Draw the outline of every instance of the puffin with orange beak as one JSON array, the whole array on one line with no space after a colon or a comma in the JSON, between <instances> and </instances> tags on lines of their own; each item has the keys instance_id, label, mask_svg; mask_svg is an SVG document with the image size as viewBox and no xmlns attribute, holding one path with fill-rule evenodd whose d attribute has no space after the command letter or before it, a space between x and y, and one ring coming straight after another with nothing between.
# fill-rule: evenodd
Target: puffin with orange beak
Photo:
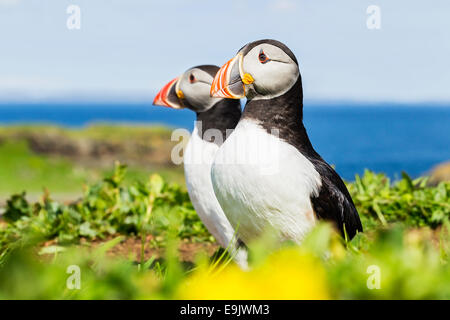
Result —
<instances>
[{"instance_id":1,"label":"puffin with orange beak","mask_svg":"<svg viewBox=\"0 0 450 320\"><path fill-rule=\"evenodd\" d=\"M288 47L276 40L263 40L246 44L237 55L223 66L216 75L211 88L211 96L235 99L246 97L247 101L243 114L236 128L217 152L211 173L215 194L232 226L238 229L238 236L247 244L267 230L275 232L280 241L289 240L299 243L319 220L331 221L344 236L351 238L358 232L363 231L360 219L351 197L345 185L337 173L313 148L303 124L303 101L302 82L297 59Z\"/></svg>"},{"instance_id":2,"label":"puffin with orange beak","mask_svg":"<svg viewBox=\"0 0 450 320\"><path fill-rule=\"evenodd\" d=\"M190 69L164 86L154 99L153 104L178 109L187 108L195 112L197 117L193 131L184 151L183 158L186 183L191 202L200 218L209 231L223 248L228 248L237 264L244 269L248 268L246 251L237 240L235 231L226 217L214 194L211 178L211 167L216 153L231 130L235 128L241 116L241 106L239 100L210 97L211 85L219 67L211 65L202 65Z\"/></svg>"}]
</instances>

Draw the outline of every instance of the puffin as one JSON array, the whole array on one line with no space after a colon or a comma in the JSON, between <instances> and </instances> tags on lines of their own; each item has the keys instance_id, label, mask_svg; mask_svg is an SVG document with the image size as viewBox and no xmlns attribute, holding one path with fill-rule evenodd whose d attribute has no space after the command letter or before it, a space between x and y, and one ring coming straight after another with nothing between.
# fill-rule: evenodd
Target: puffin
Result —
<instances>
[{"instance_id":1,"label":"puffin","mask_svg":"<svg viewBox=\"0 0 450 320\"><path fill-rule=\"evenodd\" d=\"M297 59L291 50L284 44L275 40L267 39L249 43L239 50L236 56L223 65L216 75L211 88L211 96L232 99L248 98L242 116L234 131L219 149L211 169L211 177L215 194L228 219L240 238L246 245L266 232L274 232L279 241L291 241L300 243L320 219L331 222L346 239L350 239L363 230L359 216L351 197L343 181L333 168L315 151L303 123L303 99L302 80Z\"/></svg>"},{"instance_id":2,"label":"puffin","mask_svg":"<svg viewBox=\"0 0 450 320\"><path fill-rule=\"evenodd\" d=\"M211 181L211 167L216 153L226 138L236 126L242 114L240 100L210 97L211 85L219 67L212 65L201 65L189 69L180 76L167 83L154 98L153 104L177 109L187 108L196 113L196 120L189 140L183 151L183 159L185 178L189 196L195 210L201 220L220 246L228 249L237 265L243 269L248 269L246 248L240 240L236 238L236 232L229 222L216 198Z\"/></svg>"}]
</instances>

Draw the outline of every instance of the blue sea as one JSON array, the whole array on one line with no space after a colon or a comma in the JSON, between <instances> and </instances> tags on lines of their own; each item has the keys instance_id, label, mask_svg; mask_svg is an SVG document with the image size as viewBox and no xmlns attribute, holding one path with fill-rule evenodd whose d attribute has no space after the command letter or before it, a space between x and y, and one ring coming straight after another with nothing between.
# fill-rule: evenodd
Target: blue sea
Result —
<instances>
[{"instance_id":1,"label":"blue sea","mask_svg":"<svg viewBox=\"0 0 450 320\"><path fill-rule=\"evenodd\" d=\"M348 180L353 180L355 174L362 174L366 168L379 172L384 172L394 179L399 178L403 170L414 177L427 173L433 166L450 159L450 106L436 105L416 105L376 104L366 105L354 103L350 104L311 104L305 103L304 112L304 122L314 146L324 159L335 165L339 175ZM153 107L149 104L139 104L60 103L24 104L15 103L0 105L0 125L27 124L54 124L66 127L80 127L99 122L147 124L162 124L177 128L192 128L195 116L190 110L172 110L168 108Z\"/></svg>"}]
</instances>

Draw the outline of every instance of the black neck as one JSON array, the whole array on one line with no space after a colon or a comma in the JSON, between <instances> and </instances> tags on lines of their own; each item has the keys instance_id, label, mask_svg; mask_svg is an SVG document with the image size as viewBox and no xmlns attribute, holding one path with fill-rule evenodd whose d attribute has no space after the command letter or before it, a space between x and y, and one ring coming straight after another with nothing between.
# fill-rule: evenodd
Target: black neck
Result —
<instances>
[{"instance_id":1,"label":"black neck","mask_svg":"<svg viewBox=\"0 0 450 320\"><path fill-rule=\"evenodd\" d=\"M199 134L201 138L207 141L214 142L204 138L203 135L208 129L215 129L220 131L222 135L224 142L227 136L225 131L235 128L241 117L241 109L240 100L228 99L223 99L218 102L212 107L206 111L202 112L197 112L197 121L201 121L202 130Z\"/></svg>"},{"instance_id":2,"label":"black neck","mask_svg":"<svg viewBox=\"0 0 450 320\"><path fill-rule=\"evenodd\" d=\"M303 97L301 77L299 76L298 80L290 90L281 96L270 99L250 100L246 104L242 118L256 120L268 133L275 134L279 134L279 138L289 143L294 146L303 153L315 153L303 124Z\"/></svg>"}]
</instances>

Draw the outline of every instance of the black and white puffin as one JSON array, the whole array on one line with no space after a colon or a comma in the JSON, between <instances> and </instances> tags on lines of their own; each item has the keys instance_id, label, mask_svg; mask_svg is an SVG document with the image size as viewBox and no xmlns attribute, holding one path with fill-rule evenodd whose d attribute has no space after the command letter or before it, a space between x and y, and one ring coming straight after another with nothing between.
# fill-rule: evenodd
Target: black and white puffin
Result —
<instances>
[{"instance_id":1,"label":"black and white puffin","mask_svg":"<svg viewBox=\"0 0 450 320\"><path fill-rule=\"evenodd\" d=\"M211 88L211 96L238 99L247 96L247 102L238 125L216 154L211 173L215 194L231 224L238 229L239 238L246 243L259 236L268 228L274 229L280 240L301 241L319 219L333 221L342 234L351 238L358 232L363 232L359 216L347 188L335 170L314 150L303 124L303 100L302 83L297 59L288 47L278 41L272 40L261 40L247 44L241 49L236 56L225 64L216 75Z\"/></svg>"},{"instance_id":2,"label":"black and white puffin","mask_svg":"<svg viewBox=\"0 0 450 320\"><path fill-rule=\"evenodd\" d=\"M210 96L211 85L219 67L211 65L201 65L188 70L179 77L166 84L156 96L153 102L154 105L165 106L177 109L187 108L195 112L197 116L193 132L184 150L183 159L186 183L190 198L197 213L206 227L222 247L231 249L235 261L242 269L247 269L247 252L236 240L236 235L235 231L226 217L215 196L211 180L211 166L216 153L230 131L235 128L241 116L241 108L240 101L234 99L214 98Z\"/></svg>"}]
</instances>

